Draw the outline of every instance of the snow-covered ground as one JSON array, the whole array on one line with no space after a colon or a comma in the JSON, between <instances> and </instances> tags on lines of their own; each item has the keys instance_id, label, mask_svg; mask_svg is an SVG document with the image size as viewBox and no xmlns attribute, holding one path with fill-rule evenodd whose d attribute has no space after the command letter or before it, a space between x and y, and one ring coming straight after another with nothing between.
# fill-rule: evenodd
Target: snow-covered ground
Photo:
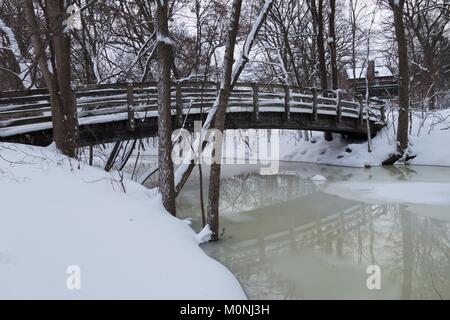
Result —
<instances>
[{"instance_id":1,"label":"snow-covered ground","mask_svg":"<svg viewBox=\"0 0 450 320\"><path fill-rule=\"evenodd\" d=\"M313 132L313 137L309 142L298 136L298 132L285 132L280 135L280 159L287 161L309 162L334 165L358 167L371 166L379 166L396 148L396 136L393 123L397 121L389 117L388 126L379 132L372 142L372 153L368 152L368 142L351 144L338 135L334 135L333 141L329 142L325 141L322 132ZM417 156L409 164L418 165L450 166L450 148L446 147L450 144L450 109L428 113L423 119L420 113L413 114L412 128L410 136L411 148L410 152Z\"/></svg>"},{"instance_id":2,"label":"snow-covered ground","mask_svg":"<svg viewBox=\"0 0 450 320\"><path fill-rule=\"evenodd\" d=\"M245 299L245 295L238 282L227 269L204 253L199 246L198 237L185 222L170 216L163 208L158 195L136 183L122 178L117 174L108 174L101 170L67 158L57 153L53 147L42 148L0 143L0 192L1 196L0 225L0 298L26 298L97 299L101 298L210 299ZM68 290L81 284L80 290Z\"/></svg>"}]
</instances>

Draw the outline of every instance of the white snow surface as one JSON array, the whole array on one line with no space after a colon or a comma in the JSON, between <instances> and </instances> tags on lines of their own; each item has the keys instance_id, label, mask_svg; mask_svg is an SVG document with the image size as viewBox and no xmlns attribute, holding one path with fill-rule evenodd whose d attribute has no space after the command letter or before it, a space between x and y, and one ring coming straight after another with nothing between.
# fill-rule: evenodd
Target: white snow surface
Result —
<instances>
[{"instance_id":1,"label":"white snow surface","mask_svg":"<svg viewBox=\"0 0 450 320\"><path fill-rule=\"evenodd\" d=\"M2 197L0 216L0 299L110 299L246 299L245 295L237 280L226 268L206 255L199 247L199 240L203 240L205 233L197 236L186 223L168 214L163 208L158 194L126 179L123 180L124 192L117 173L109 174L98 168L93 168L58 154L53 146L42 148L11 144L0 144L0 193ZM65 284L70 275L66 271L72 265L79 266L81 273L81 290L69 290Z\"/></svg>"},{"instance_id":2,"label":"white snow surface","mask_svg":"<svg viewBox=\"0 0 450 320\"><path fill-rule=\"evenodd\" d=\"M327 181L327 178L321 175L316 175L310 178L312 179L310 180L320 182Z\"/></svg>"},{"instance_id":3,"label":"white snow surface","mask_svg":"<svg viewBox=\"0 0 450 320\"><path fill-rule=\"evenodd\" d=\"M436 182L437 183L427 182L409 182L339 182L331 184L329 187L325 188L325 192L349 199L360 201L364 201L378 203L393 203L408 204L431 205L439 205L450 206L450 183Z\"/></svg>"},{"instance_id":4,"label":"white snow surface","mask_svg":"<svg viewBox=\"0 0 450 320\"><path fill-rule=\"evenodd\" d=\"M334 139L330 142L325 141L322 132L313 132L313 138L308 141L298 136L298 132L290 131L284 131L280 136L280 160L306 162L353 167L380 166L396 148L396 137L393 125L397 120L394 116L394 120L390 119L386 128L382 129L372 141L372 152L368 152L368 143L349 143L338 134L334 134ZM410 153L417 156L408 163L415 165L450 166L450 148L446 147L450 144L450 110L446 109L427 114L423 119L420 113L413 114L413 122L410 137Z\"/></svg>"},{"instance_id":5,"label":"white snow surface","mask_svg":"<svg viewBox=\"0 0 450 320\"><path fill-rule=\"evenodd\" d=\"M386 66L376 66L375 69L375 77L392 77L393 75L392 71ZM366 78L367 70L367 68L356 67L355 70L356 79L362 79ZM346 71L347 76L350 80L354 79L353 70L353 68L347 68Z\"/></svg>"}]
</instances>

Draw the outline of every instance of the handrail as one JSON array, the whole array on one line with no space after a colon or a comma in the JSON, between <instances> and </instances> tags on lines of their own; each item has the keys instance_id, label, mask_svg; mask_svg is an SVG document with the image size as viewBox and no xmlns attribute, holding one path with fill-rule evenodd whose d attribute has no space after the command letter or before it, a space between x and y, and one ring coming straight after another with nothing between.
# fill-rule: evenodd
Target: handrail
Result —
<instances>
[{"instance_id":1,"label":"handrail","mask_svg":"<svg viewBox=\"0 0 450 320\"><path fill-rule=\"evenodd\" d=\"M359 118L361 123L365 120L364 107L360 100L341 90L323 90L315 88L305 88L291 85L242 82L236 84L230 96L229 105L230 111L239 106L241 112L253 112L253 121L257 121L261 112L284 112L284 120L289 122L291 113L307 113L312 114L314 119L318 120L320 114L335 115L339 124L343 117ZM157 81L143 83L127 83L84 85L76 87L75 91L78 114L78 118L95 117L101 115L111 115L126 112L131 131L136 113L142 112L153 111L157 109ZM12 127L27 124L46 122L51 118L50 96L46 88L23 91L13 91L3 92L0 96L0 128ZM218 83L212 82L178 81L172 82L171 90L172 107L175 111L178 124L188 103L191 109L200 108L204 110L212 105L216 98L219 87ZM370 101L373 105L369 115L368 121L372 121L371 115L384 122L384 103L377 101Z\"/></svg>"}]
</instances>

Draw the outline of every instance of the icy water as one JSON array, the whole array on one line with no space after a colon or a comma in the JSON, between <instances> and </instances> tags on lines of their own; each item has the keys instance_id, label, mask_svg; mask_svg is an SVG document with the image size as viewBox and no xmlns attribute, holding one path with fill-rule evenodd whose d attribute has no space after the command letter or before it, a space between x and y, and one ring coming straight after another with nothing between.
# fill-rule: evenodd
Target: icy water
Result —
<instances>
[{"instance_id":1,"label":"icy water","mask_svg":"<svg viewBox=\"0 0 450 320\"><path fill-rule=\"evenodd\" d=\"M226 266L238 278L249 299L450 299L450 169L433 167L385 168L360 169L293 163L282 163L280 174L273 176L263 176L255 166L227 166L223 169L220 228L222 235L221 242L202 245L206 253ZM201 218L199 202L198 174L191 178L178 200L178 215L182 218L191 218L194 230L201 230ZM381 289L369 290L367 284L368 277L367 268L372 265L379 265ZM328 181L313 181L312 177L318 175L326 177Z\"/></svg>"}]
</instances>

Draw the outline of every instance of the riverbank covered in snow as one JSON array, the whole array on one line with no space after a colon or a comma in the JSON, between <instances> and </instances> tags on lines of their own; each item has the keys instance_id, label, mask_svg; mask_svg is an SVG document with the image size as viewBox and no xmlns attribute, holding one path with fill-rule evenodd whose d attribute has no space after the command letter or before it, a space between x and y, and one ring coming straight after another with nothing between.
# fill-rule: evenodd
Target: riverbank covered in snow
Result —
<instances>
[{"instance_id":1,"label":"riverbank covered in snow","mask_svg":"<svg viewBox=\"0 0 450 320\"><path fill-rule=\"evenodd\" d=\"M308 142L296 132L290 131L280 134L280 159L286 161L310 162L324 164L355 167L380 166L396 148L396 118L388 117L389 121L386 127L378 133L372 141L372 152L368 152L368 143L349 143L339 135L334 135L333 141L329 142L325 141L322 132L313 132L312 137ZM417 156L408 163L415 165L450 166L450 148L446 147L450 144L450 109L427 113L423 118L421 113L413 113L412 118L412 125L410 135L410 153Z\"/></svg>"},{"instance_id":2,"label":"riverbank covered in snow","mask_svg":"<svg viewBox=\"0 0 450 320\"><path fill-rule=\"evenodd\" d=\"M67 158L57 153L53 147L42 148L0 143L0 192L2 201L0 215L0 299L18 298L23 299L106 299L110 298L137 299L245 299L245 295L236 279L225 267L207 256L200 247L197 237L188 224L169 215L163 208L158 195L140 185L123 178L118 173L108 174L101 170ZM82 286L78 289L70 290L74 284Z\"/></svg>"},{"instance_id":3,"label":"riverbank covered in snow","mask_svg":"<svg viewBox=\"0 0 450 320\"><path fill-rule=\"evenodd\" d=\"M225 163L243 163L243 161L235 161L238 159L256 159L266 165L268 160L295 162L303 162L350 167L358 167L381 166L383 161L387 159L396 149L396 128L397 120L395 114L389 113L387 127L378 132L377 136L372 141L372 151L368 152L368 142L351 143L338 134L333 134L334 139L330 142L324 140L324 132L310 132L311 137L307 140L303 131L295 130L226 130L223 154ZM425 116L419 112L412 115L412 127L410 131L410 154L417 156L408 164L417 165L442 166L450 166L450 148L446 148L450 142L450 109L428 112ZM145 144L145 149L135 150L133 160L137 154L152 157L149 162L154 162L157 155L157 140L149 139ZM208 147L204 152L204 156L208 157L212 151ZM107 157L103 156L101 163L105 162Z\"/></svg>"}]
</instances>

